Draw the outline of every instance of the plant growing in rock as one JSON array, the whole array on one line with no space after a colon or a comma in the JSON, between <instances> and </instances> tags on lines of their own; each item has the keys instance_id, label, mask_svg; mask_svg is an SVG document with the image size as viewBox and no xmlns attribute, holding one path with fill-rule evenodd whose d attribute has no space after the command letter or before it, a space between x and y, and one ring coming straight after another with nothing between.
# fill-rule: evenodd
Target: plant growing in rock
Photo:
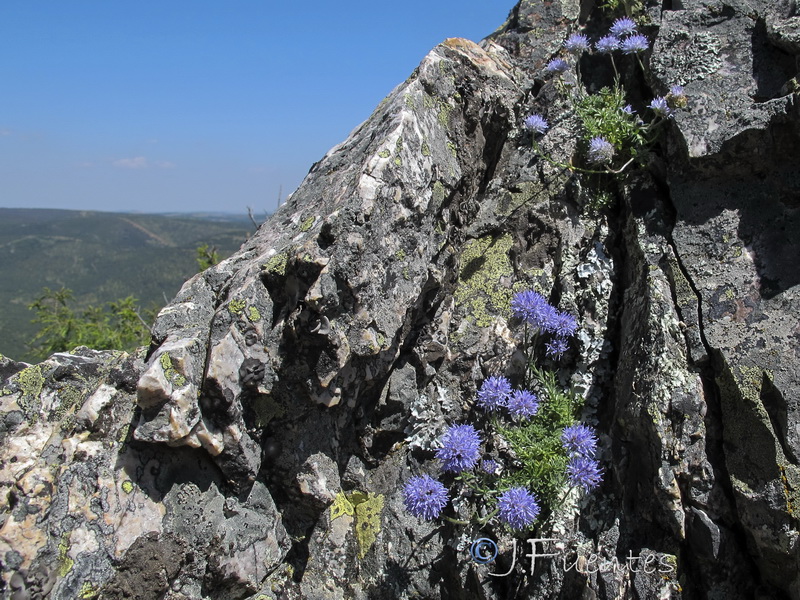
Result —
<instances>
[{"instance_id":1,"label":"plant growing in rock","mask_svg":"<svg viewBox=\"0 0 800 600\"><path fill-rule=\"evenodd\" d=\"M546 356L557 361L569 348L569 340L577 331L577 321L574 316L553 306L539 293L528 290L514 294L510 309L522 328L522 346L527 359L518 389L504 375L491 375L484 380L477 392L475 405L484 415L476 420L482 431L473 424L456 424L449 427L440 438L440 446L435 454L445 481L450 480L450 487L428 475L413 477L407 481L403 493L405 507L413 516L428 520L442 519L461 525L475 524L482 526L494 521L513 530L523 530L532 527L540 516L550 514L574 487L579 486L588 492L600 483L601 469L595 458L597 439L592 429L575 421L583 400L571 391L564 391L558 386L555 373L537 367L534 353L540 337L545 337L544 347ZM445 514L451 499L459 516L469 513L467 520Z\"/></svg>"},{"instance_id":2,"label":"plant growing in rock","mask_svg":"<svg viewBox=\"0 0 800 600\"><path fill-rule=\"evenodd\" d=\"M565 84L565 76L572 67L564 58L554 58L544 67L545 75L554 77L559 90L570 95L581 124L579 150L583 164L566 164L555 161L541 150L538 137L544 135L550 126L542 115L534 114L525 118L523 126L533 134L533 147L538 154L553 164L575 172L591 174L619 174L636 162L642 162L648 151L657 140L660 126L678 110L687 106L688 102L682 87L673 85L668 95L655 97L645 109L650 120L644 121L626 100L626 93L621 84L615 56L619 54L634 58L644 72L643 54L650 48L650 40L639 32L636 22L627 16L613 22L607 34L594 41L594 54L609 57L615 74L614 84L589 95L581 84L578 62L580 55L591 51L592 43L583 33L572 33L563 44L564 50L575 57L575 85Z\"/></svg>"}]
</instances>

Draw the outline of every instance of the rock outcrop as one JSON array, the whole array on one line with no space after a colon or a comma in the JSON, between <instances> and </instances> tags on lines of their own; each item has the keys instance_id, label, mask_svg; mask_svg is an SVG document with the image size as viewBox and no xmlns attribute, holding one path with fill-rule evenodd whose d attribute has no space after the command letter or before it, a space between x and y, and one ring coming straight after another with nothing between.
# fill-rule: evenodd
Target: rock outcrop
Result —
<instances>
[{"instance_id":1,"label":"rock outcrop","mask_svg":"<svg viewBox=\"0 0 800 600\"><path fill-rule=\"evenodd\" d=\"M156 319L151 347L135 355L80 348L32 366L0 358L1 562L5 598L263 599L268 598L800 598L800 415L798 375L800 364L800 191L799 16L789 0L650 0L636 15L654 44L642 63L624 56L619 71L637 109L675 84L684 85L689 107L675 115L645 164L609 179L601 209L590 177L565 167L578 153L575 108L542 69L578 27L596 39L613 19L589 0L520 1L501 28L480 43L450 38L435 48L348 138L314 165L298 190L235 256L191 279ZM488 535L499 541L502 569L510 567L512 537L500 528L469 528L417 520L403 508L402 486L411 475L425 472L432 442L448 424L468 419L481 380L519 360L519 341L510 327L509 300L520 285L539 289L579 318L580 332L561 364L561 378L586 398L585 416L601 433L602 487L578 503L571 499L535 531L539 538L557 538L558 557L529 561L530 544L519 538L515 566L506 577L489 576L499 565L479 565L469 557L470 540ZM582 85L594 92L614 79L605 56L581 58ZM553 126L540 144L550 163L535 152L521 122L531 112L544 113Z\"/></svg>"}]
</instances>

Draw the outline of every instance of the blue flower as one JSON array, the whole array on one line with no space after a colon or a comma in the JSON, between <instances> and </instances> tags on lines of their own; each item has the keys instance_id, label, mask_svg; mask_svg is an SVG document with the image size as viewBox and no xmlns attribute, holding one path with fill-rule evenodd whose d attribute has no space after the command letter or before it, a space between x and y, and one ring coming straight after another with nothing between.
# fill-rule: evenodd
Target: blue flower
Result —
<instances>
[{"instance_id":1,"label":"blue flower","mask_svg":"<svg viewBox=\"0 0 800 600\"><path fill-rule=\"evenodd\" d=\"M491 376L485 380L477 394L477 402L480 407L489 412L497 410L505 405L512 392L511 383L504 376Z\"/></svg>"},{"instance_id":2,"label":"blue flower","mask_svg":"<svg viewBox=\"0 0 800 600\"><path fill-rule=\"evenodd\" d=\"M634 115L636 112L630 104L628 104L621 110L625 113L629 115Z\"/></svg>"},{"instance_id":3,"label":"blue flower","mask_svg":"<svg viewBox=\"0 0 800 600\"><path fill-rule=\"evenodd\" d=\"M597 441L598 441L593 429L585 425L579 423L574 425L566 427L561 434L562 445L569 454L587 457L593 457L596 451Z\"/></svg>"},{"instance_id":4,"label":"blue flower","mask_svg":"<svg viewBox=\"0 0 800 600\"><path fill-rule=\"evenodd\" d=\"M636 35L632 35L621 42L621 48L624 54L637 54L646 51L649 47L649 41L647 37L643 35L638 34Z\"/></svg>"},{"instance_id":5,"label":"blue flower","mask_svg":"<svg viewBox=\"0 0 800 600\"><path fill-rule=\"evenodd\" d=\"M416 517L431 520L437 518L448 501L448 492L443 484L427 475L410 478L404 487L404 504L407 510Z\"/></svg>"},{"instance_id":6,"label":"blue flower","mask_svg":"<svg viewBox=\"0 0 800 600\"><path fill-rule=\"evenodd\" d=\"M578 33L574 33L568 37L568 39L564 42L564 46L567 51L574 54L579 54L589 50L589 41L586 35Z\"/></svg>"},{"instance_id":7,"label":"blue flower","mask_svg":"<svg viewBox=\"0 0 800 600\"><path fill-rule=\"evenodd\" d=\"M442 447L436 451L436 457L442 461L442 471L457 473L474 467L479 457L480 436L473 426L466 424L450 426L441 439Z\"/></svg>"},{"instance_id":8,"label":"blue flower","mask_svg":"<svg viewBox=\"0 0 800 600\"><path fill-rule=\"evenodd\" d=\"M558 311L548 303L546 299L538 293L532 290L526 290L515 294L512 298L511 305L512 314L516 317L528 323L539 330L546 331L550 330L554 321L557 317Z\"/></svg>"},{"instance_id":9,"label":"blue flower","mask_svg":"<svg viewBox=\"0 0 800 600\"><path fill-rule=\"evenodd\" d=\"M610 33L617 37L635 34L637 28L636 23L631 19L627 17L616 19L610 28Z\"/></svg>"},{"instance_id":10,"label":"blue flower","mask_svg":"<svg viewBox=\"0 0 800 600\"><path fill-rule=\"evenodd\" d=\"M564 353L568 350L568 344L566 338L557 337L545 344L546 351L546 355L555 360L559 360Z\"/></svg>"},{"instance_id":11,"label":"blue flower","mask_svg":"<svg viewBox=\"0 0 800 600\"><path fill-rule=\"evenodd\" d=\"M675 85L671 87L666 99L669 106L674 109L685 108L688 106L688 99L682 86L678 85Z\"/></svg>"},{"instance_id":12,"label":"blue flower","mask_svg":"<svg viewBox=\"0 0 800 600\"><path fill-rule=\"evenodd\" d=\"M590 457L581 456L571 458L567 466L567 473L571 486L579 486L588 491L598 486L602 479L602 473L598 462Z\"/></svg>"},{"instance_id":13,"label":"blue flower","mask_svg":"<svg viewBox=\"0 0 800 600\"><path fill-rule=\"evenodd\" d=\"M507 407L512 416L516 418L529 418L535 415L539 407L539 402L537 396L532 392L525 390L515 390L508 401Z\"/></svg>"},{"instance_id":14,"label":"blue flower","mask_svg":"<svg viewBox=\"0 0 800 600\"><path fill-rule=\"evenodd\" d=\"M569 66L567 62L562 59L558 58L552 60L548 62L544 70L549 73L562 73L568 70Z\"/></svg>"},{"instance_id":15,"label":"blue flower","mask_svg":"<svg viewBox=\"0 0 800 600\"><path fill-rule=\"evenodd\" d=\"M587 154L587 160L591 163L597 165L601 165L610 163L614 155L614 146L602 137L594 137L590 142Z\"/></svg>"},{"instance_id":16,"label":"blue flower","mask_svg":"<svg viewBox=\"0 0 800 600\"><path fill-rule=\"evenodd\" d=\"M616 50L620 47L620 40L616 37L612 35L606 35L598 40L595 44L596 51L602 54L607 54L611 53Z\"/></svg>"},{"instance_id":17,"label":"blue flower","mask_svg":"<svg viewBox=\"0 0 800 600\"><path fill-rule=\"evenodd\" d=\"M524 127L527 129L539 134L544 134L549 127L547 122L544 118L537 114L534 114L527 117L524 121Z\"/></svg>"},{"instance_id":18,"label":"blue flower","mask_svg":"<svg viewBox=\"0 0 800 600\"><path fill-rule=\"evenodd\" d=\"M673 109L669 105L667 101L664 97L656 97L650 103L648 107L652 110L659 116L665 117L667 118L673 116Z\"/></svg>"},{"instance_id":19,"label":"blue flower","mask_svg":"<svg viewBox=\"0 0 800 600\"><path fill-rule=\"evenodd\" d=\"M560 337L566 338L573 336L577 328L577 320L573 315L567 312L558 311L551 324L551 331Z\"/></svg>"},{"instance_id":20,"label":"blue flower","mask_svg":"<svg viewBox=\"0 0 800 600\"><path fill-rule=\"evenodd\" d=\"M488 459L481 462L481 469L486 473L492 475L496 474L499 468L499 464L495 460L491 459Z\"/></svg>"},{"instance_id":21,"label":"blue flower","mask_svg":"<svg viewBox=\"0 0 800 600\"><path fill-rule=\"evenodd\" d=\"M521 487L516 487L508 490L499 497L498 504L498 516L500 520L506 523L514 529L523 529L528 527L534 522L540 511L540 508L535 496L526 489Z\"/></svg>"}]
</instances>

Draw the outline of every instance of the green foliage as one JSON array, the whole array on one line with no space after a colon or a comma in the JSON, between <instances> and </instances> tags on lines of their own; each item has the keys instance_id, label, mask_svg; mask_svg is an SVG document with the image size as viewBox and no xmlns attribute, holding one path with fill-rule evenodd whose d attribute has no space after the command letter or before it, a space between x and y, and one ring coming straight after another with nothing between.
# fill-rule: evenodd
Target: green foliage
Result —
<instances>
[{"instance_id":1,"label":"green foliage","mask_svg":"<svg viewBox=\"0 0 800 600\"><path fill-rule=\"evenodd\" d=\"M517 486L528 487L536 491L545 510L552 510L566 482L565 471L568 459L560 438L563 429L573 424L582 405L582 398L576 393L563 391L557 384L555 373L541 370L532 365L531 370L533 377L540 385L540 406L536 416L520 425L499 426L498 431L508 442L517 459L521 463L519 468L503 476L498 485L499 490Z\"/></svg>"},{"instance_id":2,"label":"green foliage","mask_svg":"<svg viewBox=\"0 0 800 600\"><path fill-rule=\"evenodd\" d=\"M602 137L612 144L618 152L619 156L624 160L635 157L646 142L644 126L636 115L626 113L624 109L626 103L623 89L618 85L614 87L605 87L596 94L583 96L576 104L576 111L582 123L581 135L586 146L593 137Z\"/></svg>"},{"instance_id":3,"label":"green foliage","mask_svg":"<svg viewBox=\"0 0 800 600\"><path fill-rule=\"evenodd\" d=\"M602 0L600 6L602 10L609 12L615 12L622 8L624 13L631 18L644 12L644 5L642 0Z\"/></svg>"},{"instance_id":4,"label":"green foliage","mask_svg":"<svg viewBox=\"0 0 800 600\"><path fill-rule=\"evenodd\" d=\"M216 246L210 246L206 242L196 248L196 261L201 272L219 263L220 259Z\"/></svg>"},{"instance_id":5,"label":"green foliage","mask_svg":"<svg viewBox=\"0 0 800 600\"><path fill-rule=\"evenodd\" d=\"M225 221L210 216L154 215L0 208L0 307L0 354L27 362L38 360L26 347L37 331L39 326L30 323L32 316L27 307L40 295L43 285L55 290L64 285L74 291L73 301L76 311L91 305L98 305L134 294L142 308L159 308L175 296L184 282L197 271L196 249L202 243L217 247L220 259L229 256L239 248L252 228L246 215Z\"/></svg>"},{"instance_id":6,"label":"green foliage","mask_svg":"<svg viewBox=\"0 0 800 600\"><path fill-rule=\"evenodd\" d=\"M37 299L28 307L37 314L32 323L41 325L39 330L29 344L34 354L40 358L44 358L55 352L67 351L77 346L84 345L97 349L111 349L128 350L147 343L150 333L142 317L136 299L132 296L109 302L104 305L90 306L79 312L72 305L73 291L63 287L55 291L45 286Z\"/></svg>"}]
</instances>

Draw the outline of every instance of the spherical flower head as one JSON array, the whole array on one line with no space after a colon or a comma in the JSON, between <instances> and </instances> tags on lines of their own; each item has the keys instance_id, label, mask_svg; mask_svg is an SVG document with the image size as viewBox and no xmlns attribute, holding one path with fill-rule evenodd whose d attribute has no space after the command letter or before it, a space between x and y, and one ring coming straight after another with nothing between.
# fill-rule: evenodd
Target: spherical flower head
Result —
<instances>
[{"instance_id":1,"label":"spherical flower head","mask_svg":"<svg viewBox=\"0 0 800 600\"><path fill-rule=\"evenodd\" d=\"M682 86L676 85L671 87L666 99L669 106L674 109L682 109L688 107L688 99Z\"/></svg>"},{"instance_id":2,"label":"spherical flower head","mask_svg":"<svg viewBox=\"0 0 800 600\"><path fill-rule=\"evenodd\" d=\"M616 50L620 48L620 39L613 35L606 35L599 39L595 44L595 48L597 52L603 54L607 54L611 53Z\"/></svg>"},{"instance_id":3,"label":"spherical flower head","mask_svg":"<svg viewBox=\"0 0 800 600\"><path fill-rule=\"evenodd\" d=\"M512 314L516 317L526 322L535 328L544 331L550 330L558 312L555 308L551 306L543 296L533 290L526 290L515 294L512 298L511 305Z\"/></svg>"},{"instance_id":4,"label":"spherical flower head","mask_svg":"<svg viewBox=\"0 0 800 600\"><path fill-rule=\"evenodd\" d=\"M679 85L675 85L670 88L669 95L678 96L683 96L685 92L684 91L684 87Z\"/></svg>"},{"instance_id":5,"label":"spherical flower head","mask_svg":"<svg viewBox=\"0 0 800 600\"><path fill-rule=\"evenodd\" d=\"M626 54L637 54L646 51L649 47L649 41L647 37L638 33L637 35L632 35L621 42L621 50Z\"/></svg>"},{"instance_id":6,"label":"spherical flower head","mask_svg":"<svg viewBox=\"0 0 800 600\"><path fill-rule=\"evenodd\" d=\"M586 35L579 33L571 34L564 43L564 48L569 52L573 54L581 54L581 53L589 50L589 40Z\"/></svg>"},{"instance_id":7,"label":"spherical flower head","mask_svg":"<svg viewBox=\"0 0 800 600\"><path fill-rule=\"evenodd\" d=\"M539 402L537 396L532 392L525 390L515 390L512 394L508 401L508 410L514 418L529 418L535 415L539 408Z\"/></svg>"},{"instance_id":8,"label":"spherical flower head","mask_svg":"<svg viewBox=\"0 0 800 600\"><path fill-rule=\"evenodd\" d=\"M446 431L441 440L443 446L437 450L436 456L442 463L442 470L446 472L458 473L473 468L478 461L480 440L479 434L470 424L452 426Z\"/></svg>"},{"instance_id":9,"label":"spherical flower head","mask_svg":"<svg viewBox=\"0 0 800 600\"><path fill-rule=\"evenodd\" d=\"M613 158L615 149L613 145L602 137L594 137L590 142L587 154L587 160L592 164L598 165L609 164Z\"/></svg>"},{"instance_id":10,"label":"spherical flower head","mask_svg":"<svg viewBox=\"0 0 800 600\"><path fill-rule=\"evenodd\" d=\"M598 486L602 479L602 473L598 462L590 457L582 456L576 456L569 460L567 467L567 474L569 481L572 486L580 486L587 492Z\"/></svg>"},{"instance_id":11,"label":"spherical flower head","mask_svg":"<svg viewBox=\"0 0 800 600\"><path fill-rule=\"evenodd\" d=\"M499 469L499 464L495 460L491 459L486 459L488 460L483 460L481 464L481 468L486 474L493 475L497 473Z\"/></svg>"},{"instance_id":12,"label":"spherical flower head","mask_svg":"<svg viewBox=\"0 0 800 600\"><path fill-rule=\"evenodd\" d=\"M637 27L636 23L631 19L627 17L616 19L610 28L610 34L618 37L631 35L636 33Z\"/></svg>"},{"instance_id":13,"label":"spherical flower head","mask_svg":"<svg viewBox=\"0 0 800 600\"><path fill-rule=\"evenodd\" d=\"M477 394L477 402L480 407L489 412L495 411L507 405L506 403L512 392L512 387L510 382L504 376L491 376L485 380Z\"/></svg>"},{"instance_id":14,"label":"spherical flower head","mask_svg":"<svg viewBox=\"0 0 800 600\"><path fill-rule=\"evenodd\" d=\"M549 126L547 122L544 118L537 114L534 114L527 117L524 121L524 127L538 134L544 134L547 130Z\"/></svg>"},{"instance_id":15,"label":"spherical flower head","mask_svg":"<svg viewBox=\"0 0 800 600\"><path fill-rule=\"evenodd\" d=\"M411 514L419 518L430 520L437 518L448 501L448 492L443 484L428 475L423 475L409 479L404 488L404 505Z\"/></svg>"},{"instance_id":16,"label":"spherical flower head","mask_svg":"<svg viewBox=\"0 0 800 600\"><path fill-rule=\"evenodd\" d=\"M560 74L566 72L569 68L568 63L562 59L558 58L552 60L548 62L544 70L549 73L558 73Z\"/></svg>"},{"instance_id":17,"label":"spherical flower head","mask_svg":"<svg viewBox=\"0 0 800 600\"><path fill-rule=\"evenodd\" d=\"M519 530L527 528L534 522L540 511L540 508L535 496L525 488L520 487L516 487L508 490L501 495L498 501L498 516L500 520L508 524L511 528Z\"/></svg>"},{"instance_id":18,"label":"spherical flower head","mask_svg":"<svg viewBox=\"0 0 800 600\"><path fill-rule=\"evenodd\" d=\"M565 338L558 337L551 340L545 344L546 355L554 360L559 360L568 349L568 344Z\"/></svg>"},{"instance_id":19,"label":"spherical flower head","mask_svg":"<svg viewBox=\"0 0 800 600\"><path fill-rule=\"evenodd\" d=\"M592 457L596 454L597 438L593 429L581 423L566 427L562 432L561 437L562 444L569 455L576 456Z\"/></svg>"},{"instance_id":20,"label":"spherical flower head","mask_svg":"<svg viewBox=\"0 0 800 600\"><path fill-rule=\"evenodd\" d=\"M652 100L648 106L653 111L659 116L667 118L671 117L673 114L673 109L669 105L667 101L664 97L657 97Z\"/></svg>"},{"instance_id":21,"label":"spherical flower head","mask_svg":"<svg viewBox=\"0 0 800 600\"><path fill-rule=\"evenodd\" d=\"M551 325L551 331L560 337L567 338L573 336L577 328L577 320L573 315L567 312L558 311Z\"/></svg>"}]
</instances>

